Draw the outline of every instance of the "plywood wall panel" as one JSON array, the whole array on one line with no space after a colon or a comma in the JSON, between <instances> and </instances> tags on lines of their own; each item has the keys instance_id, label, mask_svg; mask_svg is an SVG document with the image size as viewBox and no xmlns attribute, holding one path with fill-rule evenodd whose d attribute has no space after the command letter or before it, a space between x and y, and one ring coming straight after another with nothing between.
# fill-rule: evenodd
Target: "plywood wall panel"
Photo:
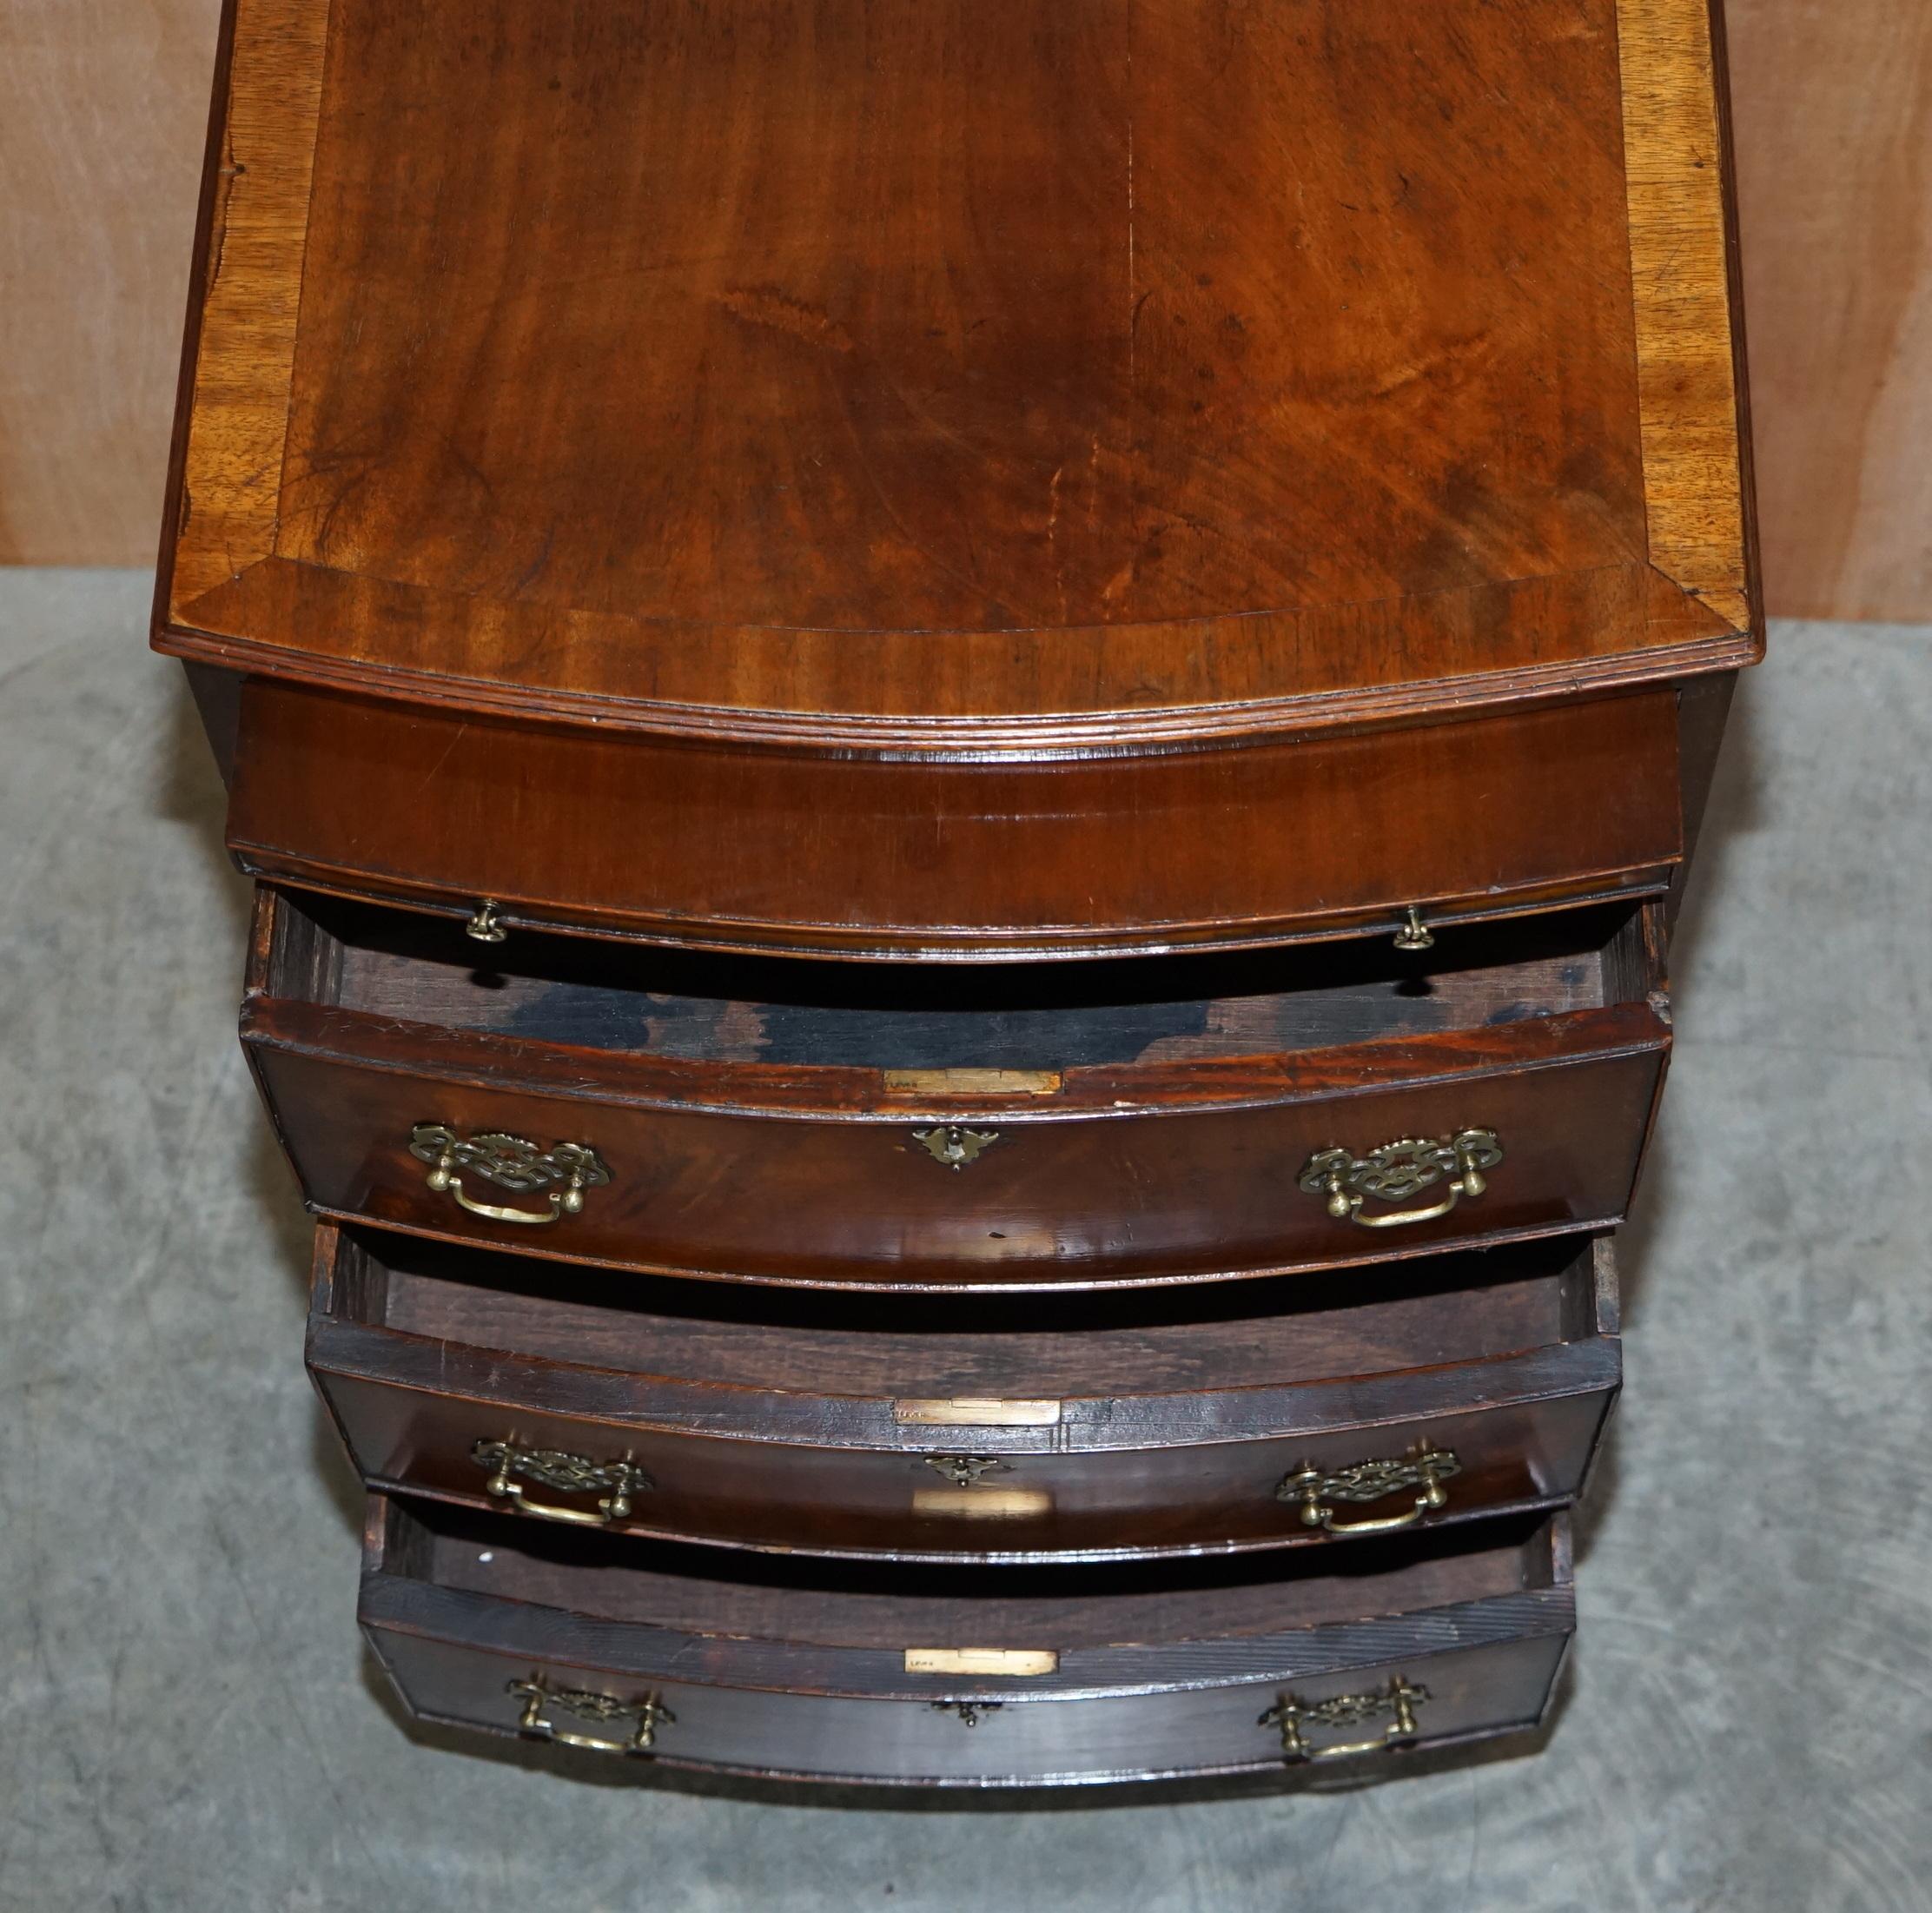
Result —
<instances>
[{"instance_id":1,"label":"plywood wall panel","mask_svg":"<svg viewBox=\"0 0 1932 1913\"><path fill-rule=\"evenodd\" d=\"M1763 564L1768 609L1779 615L1932 621L1932 5L1926 0L1727 0L1729 35Z\"/></svg>"},{"instance_id":2,"label":"plywood wall panel","mask_svg":"<svg viewBox=\"0 0 1932 1913\"><path fill-rule=\"evenodd\" d=\"M149 564L155 552L220 0L0 0L0 562Z\"/></svg>"}]
</instances>

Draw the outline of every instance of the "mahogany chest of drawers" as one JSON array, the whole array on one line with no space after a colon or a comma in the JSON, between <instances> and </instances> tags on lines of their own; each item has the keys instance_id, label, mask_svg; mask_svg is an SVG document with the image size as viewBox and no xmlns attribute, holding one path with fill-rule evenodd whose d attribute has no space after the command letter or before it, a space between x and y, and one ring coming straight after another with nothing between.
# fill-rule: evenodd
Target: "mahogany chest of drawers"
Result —
<instances>
[{"instance_id":1,"label":"mahogany chest of drawers","mask_svg":"<svg viewBox=\"0 0 1932 1913\"><path fill-rule=\"evenodd\" d=\"M1575 1626L1567 1526L1620 1384L1616 1250L1669 1060L1669 937L1736 670L1760 655L1717 23L1703 0L228 0L154 632L187 666L229 791L228 849L258 885L241 1036L316 1229L308 1368L367 1493L361 1621L411 1710L637 1761L804 1778L1009 1787L1293 1770L1533 1729Z\"/></svg>"}]
</instances>

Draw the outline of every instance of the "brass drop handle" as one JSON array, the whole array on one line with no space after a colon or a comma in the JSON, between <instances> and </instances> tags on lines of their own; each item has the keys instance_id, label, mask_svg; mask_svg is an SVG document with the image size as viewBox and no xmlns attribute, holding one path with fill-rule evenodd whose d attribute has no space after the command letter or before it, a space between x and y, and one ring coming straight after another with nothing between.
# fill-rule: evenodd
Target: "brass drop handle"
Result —
<instances>
[{"instance_id":1,"label":"brass drop handle","mask_svg":"<svg viewBox=\"0 0 1932 1913\"><path fill-rule=\"evenodd\" d=\"M1299 1175L1298 1187L1306 1193L1323 1196L1330 1216L1377 1229L1428 1221L1449 1214L1463 1197L1479 1198L1488 1188L1485 1172L1503 1162L1505 1152L1494 1131L1468 1128L1443 1139L1402 1138L1380 1145L1360 1158L1340 1146L1323 1149L1310 1157ZM1442 1181L1450 1176L1446 1195L1426 1207L1374 1215L1362 1213L1365 1200L1399 1203Z\"/></svg>"},{"instance_id":2,"label":"brass drop handle","mask_svg":"<svg viewBox=\"0 0 1932 1913\"><path fill-rule=\"evenodd\" d=\"M519 1730L559 1744L599 1752L624 1755L645 1754L653 1750L658 1726L676 1722L677 1715L654 1693L627 1702L591 1691L552 1688L539 1677L507 1682L506 1691L524 1700L518 1723ZM618 1740L579 1733L559 1727L545 1717L546 1710L563 1711L592 1722L608 1723L635 1718L637 1728L626 1740Z\"/></svg>"},{"instance_id":3,"label":"brass drop handle","mask_svg":"<svg viewBox=\"0 0 1932 1913\"><path fill-rule=\"evenodd\" d=\"M480 1440L472 1449L472 1460L490 1473L484 1492L534 1518L570 1525L599 1527L626 1519L632 1513L632 1495L655 1486L649 1474L626 1459L601 1464L571 1452L525 1447L510 1440ZM565 1493L588 1493L600 1488L607 1491L593 1509L572 1508L533 1499L518 1479L518 1475Z\"/></svg>"},{"instance_id":4,"label":"brass drop handle","mask_svg":"<svg viewBox=\"0 0 1932 1913\"><path fill-rule=\"evenodd\" d=\"M1292 1762L1345 1758L1388 1751L1413 1741L1419 1734L1414 1710L1430 1698L1428 1690L1398 1674L1380 1691L1340 1696L1307 1704L1286 1692L1258 1717L1257 1724L1279 1730L1284 1758ZM1311 1745L1304 1731L1305 1725L1327 1726L1348 1725L1384 1716L1390 1717L1383 1731L1373 1738L1343 1743Z\"/></svg>"},{"instance_id":5,"label":"brass drop handle","mask_svg":"<svg viewBox=\"0 0 1932 1913\"><path fill-rule=\"evenodd\" d=\"M576 1213L581 1209L581 1194L574 1183L565 1194L550 1195L551 1208L548 1213L531 1213L502 1206L480 1203L467 1195L453 1173L448 1158L440 1159L427 1180L431 1190L450 1192L459 1207L471 1214L487 1220L532 1226L543 1226L558 1221L563 1213Z\"/></svg>"},{"instance_id":6,"label":"brass drop handle","mask_svg":"<svg viewBox=\"0 0 1932 1913\"><path fill-rule=\"evenodd\" d=\"M1460 1463L1452 1450L1419 1447L1406 1456L1371 1460L1327 1472L1308 1463L1284 1478L1277 1489L1278 1499L1300 1503L1301 1523L1340 1538L1406 1529L1447 1505L1448 1496L1441 1482L1460 1472ZM1367 1504L1409 1488L1419 1489L1411 1506L1399 1514L1348 1521L1336 1521L1333 1500Z\"/></svg>"},{"instance_id":7,"label":"brass drop handle","mask_svg":"<svg viewBox=\"0 0 1932 1913\"><path fill-rule=\"evenodd\" d=\"M434 1193L449 1193L460 1208L486 1220L528 1226L546 1226L582 1210L585 1188L608 1184L611 1174L595 1150L587 1145L563 1142L546 1150L522 1138L495 1131L465 1139L444 1125L423 1122L412 1128L409 1147L412 1155L431 1165L426 1185ZM539 1213L480 1202L469 1196L459 1178L466 1171L500 1187L519 1191L547 1190L548 1211ZM565 1184L560 1190L547 1188L557 1182Z\"/></svg>"}]
</instances>

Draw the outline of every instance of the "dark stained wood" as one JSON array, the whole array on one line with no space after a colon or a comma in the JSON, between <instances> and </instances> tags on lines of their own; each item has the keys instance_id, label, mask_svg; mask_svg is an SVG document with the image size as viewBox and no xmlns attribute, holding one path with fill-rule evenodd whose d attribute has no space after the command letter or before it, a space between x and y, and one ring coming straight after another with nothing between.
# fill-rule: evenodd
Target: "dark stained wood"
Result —
<instances>
[{"instance_id":1,"label":"dark stained wood","mask_svg":"<svg viewBox=\"0 0 1932 1913\"><path fill-rule=\"evenodd\" d=\"M1619 1378L1610 1252L1558 1242L1413 1265L1389 1275L1000 1304L868 1298L861 1309L774 1293L764 1301L706 1285L628 1280L372 1234L320 1228L308 1365L361 1472L371 1483L492 1506L476 1445L501 1440L639 1466L650 1475L623 1532L808 1552L975 1559L1091 1558L1330 1542L1275 1491L1296 1469L1399 1459L1418 1446L1452 1450L1461 1467L1432 1526L1567 1500L1580 1483ZM993 1398L1057 1401L1050 1426L910 1425L894 1415L897 1400ZM1400 1514L1416 1498L1413 1487L1379 1503L1338 1508L1342 1521ZM537 1500L583 1513L598 1499L526 1483ZM989 1466L965 1486L932 1464L963 1454Z\"/></svg>"},{"instance_id":2,"label":"dark stained wood","mask_svg":"<svg viewBox=\"0 0 1932 1913\"><path fill-rule=\"evenodd\" d=\"M1050 1048L1031 1053L1057 1079L1048 1093L969 1093L939 1082L901 1089L881 1067L712 1060L568 1045L509 1034L345 1007L315 990L317 926L300 930L288 975L278 964L275 921L298 906L264 890L242 1036L312 1206L322 1212L528 1253L656 1270L813 1285L1031 1286L1195 1279L1360 1262L1446 1246L1602 1226L1623 1215L1668 1049L1669 1028L1649 999L1525 1016L1353 1043L1060 1067ZM1509 1153L1484 1195L1439 1220L1389 1231L1336 1221L1293 1180L1313 1152L1340 1142L1361 1151L1402 1135L1446 1135L1468 1126L1494 1129ZM407 1142L418 1122L596 1147L613 1176L559 1227L539 1229L477 1219L428 1188ZM996 1132L1001 1139L962 1172L932 1160L914 1132L950 1120Z\"/></svg>"},{"instance_id":3,"label":"dark stained wood","mask_svg":"<svg viewBox=\"0 0 1932 1913\"><path fill-rule=\"evenodd\" d=\"M183 667L198 716L224 784L232 784L235 754L239 738L242 680L237 673L191 662Z\"/></svg>"},{"instance_id":4,"label":"dark stained wood","mask_svg":"<svg viewBox=\"0 0 1932 1913\"><path fill-rule=\"evenodd\" d=\"M1714 675L1682 686L1679 692L1679 736L1680 776L1684 836L1684 857L1672 874L1667 915L1673 927L1690 878L1691 854L1696 847L1717 766L1718 755L1736 684L1735 673Z\"/></svg>"},{"instance_id":5,"label":"dark stained wood","mask_svg":"<svg viewBox=\"0 0 1932 1913\"><path fill-rule=\"evenodd\" d=\"M859 955L978 957L1100 954L1199 943L1237 943L1397 921L1410 903L1453 920L1568 897L1660 890L1680 853L1675 703L1668 691L1366 736L1333 735L1245 749L968 764L797 756L420 711L258 681L247 685L228 839L244 870L331 888L470 910L483 896L501 903L509 923L542 922L725 947L801 947Z\"/></svg>"},{"instance_id":6,"label":"dark stained wood","mask_svg":"<svg viewBox=\"0 0 1932 1913\"><path fill-rule=\"evenodd\" d=\"M715 1638L721 1663L743 1643L748 1658L776 1644L797 1645L805 1680L849 1691L915 1691L927 1677L903 1665L905 1648L1004 1647L1108 1658L1115 1681L1174 1680L1181 1670L1150 1665L1148 1650L1201 1648L1201 1659L1287 1631L1504 1597L1552 1585L1551 1518L1521 1517L1431 1537L1393 1536L1345 1550L1112 1563L1097 1573L1083 1564L888 1563L774 1554L744 1558L707 1548L625 1539L397 1497L389 1519L424 1529L422 1578L444 1588L532 1603L602 1621ZM1077 1665L1021 1675L1033 1692L1082 1685ZM840 1681L836 1655L860 1656Z\"/></svg>"},{"instance_id":7,"label":"dark stained wood","mask_svg":"<svg viewBox=\"0 0 1932 1913\"><path fill-rule=\"evenodd\" d=\"M1466 1531L1425 1552L1388 1542L1321 1553L1109 1568L1104 1592L1078 1571L950 1568L923 1579L902 1565L883 1584L870 1569L769 1559L759 1572L724 1582L710 1576L702 1554L663 1550L638 1566L636 1548L373 1496L361 1616L407 1704L423 1715L512 1731L518 1713L506 1683L533 1676L628 1699L654 1691L678 1713L658 1742L665 1763L807 1776L978 1785L1261 1769L1279 1759L1279 1738L1257 1718L1286 1690L1305 1701L1380 1687L1398 1671L1430 1691L1418 1715L1426 1744L1527 1725L1539 1718L1573 1621L1566 1531L1557 1522ZM1056 1655L1054 1671L1032 1677L910 1673L903 1650L923 1646L1034 1648ZM932 1704L964 1698L1001 1702L974 1730Z\"/></svg>"},{"instance_id":8,"label":"dark stained wood","mask_svg":"<svg viewBox=\"0 0 1932 1913\"><path fill-rule=\"evenodd\" d=\"M963 1069L1062 1072L1070 1068L1249 1056L1512 1023L1642 998L1652 980L1637 913L1628 905L1532 916L1504 925L1442 929L1427 954L1402 952L1383 937L1232 953L1055 966L908 967L885 977L870 967L724 956L525 933L494 951L447 927L400 913L296 893L283 897L289 983L268 987L376 1016L697 1062L820 1065L907 1073Z\"/></svg>"}]
</instances>

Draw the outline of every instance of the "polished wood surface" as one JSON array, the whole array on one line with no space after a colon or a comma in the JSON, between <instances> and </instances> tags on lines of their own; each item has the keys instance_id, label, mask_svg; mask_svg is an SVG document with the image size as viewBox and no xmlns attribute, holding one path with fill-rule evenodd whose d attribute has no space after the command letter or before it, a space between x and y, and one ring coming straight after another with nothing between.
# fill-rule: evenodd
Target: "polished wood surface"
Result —
<instances>
[{"instance_id":1,"label":"polished wood surface","mask_svg":"<svg viewBox=\"0 0 1932 1913\"><path fill-rule=\"evenodd\" d=\"M1624 1216L1669 1036L1653 1011L1641 1005L1512 1027L1488 1042L1389 1043L1387 1058L1313 1051L1292 1069L1265 1058L1254 1069L1176 1070L1119 1085L1095 1072L1049 1115L989 1100L855 1098L854 1103L738 1113L691 1104L702 1072L617 1072L578 1053L517 1044L515 1076L493 1069L495 1044L387 1042L374 1019L311 1017L258 1005L243 1024L251 1059L315 1211L528 1253L657 1271L822 1286L1029 1286L1188 1280L1359 1263L1468 1241L1492 1241L1617 1223ZM1360 1152L1402 1135L1447 1136L1470 1126L1504 1136L1511 1158L1480 1201L1393 1235L1336 1221L1293 1181L1313 1152L1340 1142ZM407 1152L412 1128L420 1122L593 1146L612 1167L612 1183L545 1235L468 1215L426 1186L427 1168ZM1002 1138L963 1176L933 1162L915 1134L950 1120L993 1129ZM1103 1115L1118 1087L1148 1097L1141 1108ZM1387 1065L1389 1077L1360 1081L1362 1062Z\"/></svg>"},{"instance_id":2,"label":"polished wood surface","mask_svg":"<svg viewBox=\"0 0 1932 1913\"><path fill-rule=\"evenodd\" d=\"M447 964L406 1016L393 996L345 1003L341 946L291 897L262 890L242 1033L250 1060L312 1207L321 1212L539 1254L645 1269L812 1285L1028 1286L1200 1279L1360 1262L1452 1244L1601 1226L1623 1216L1670 1046L1648 917L1638 912L1575 953L1595 970L1598 1007L1557 1009L1528 999L1466 1023L1366 1041L1321 1041L1360 1023L1305 1025L1294 1047L1272 1049L1240 1028L1207 1052L1066 1064L1055 1017L1033 1032L1026 1054L1046 1083L990 1091L895 1075L908 1063L743 1062L629 1036L619 1048L548 1041L541 1032L463 1026L447 1009ZM1484 1195L1435 1220L1386 1230L1338 1221L1294 1181L1313 1152L1342 1142L1360 1152L1401 1136L1448 1136L1467 1127L1494 1129L1509 1154ZM533 1230L475 1216L430 1187L407 1142L422 1122L595 1147L612 1176L558 1227ZM950 1122L996 1133L1000 1140L962 1173L933 1159L918 1133ZM1380 999L1399 1006L1428 974L1386 976ZM472 995L492 996L487 971Z\"/></svg>"},{"instance_id":3,"label":"polished wood surface","mask_svg":"<svg viewBox=\"0 0 1932 1913\"><path fill-rule=\"evenodd\" d=\"M977 1559L1099 1558L1259 1546L1353 1545L1302 1520L1300 1502L1277 1493L1287 1476L1446 1449L1457 1467L1431 1527L1567 1501L1578 1493L1619 1378L1615 1276L1608 1247L1551 1243L1360 1276L1049 1301L855 1302L609 1278L525 1258L500 1258L320 1224L308 1366L365 1479L488 1508L493 1441L640 1467L649 1478L612 1532L811 1553ZM1413 1482L1366 1505L1337 1506L1336 1521L1389 1520L1415 1502ZM588 1519L599 1494L522 1483L540 1508ZM1001 1398L1049 1403L1051 1415L1003 1427L986 1402ZM906 1401L951 1403L959 1420L905 1419Z\"/></svg>"},{"instance_id":4,"label":"polished wood surface","mask_svg":"<svg viewBox=\"0 0 1932 1913\"><path fill-rule=\"evenodd\" d=\"M1426 708L1730 667L1754 655L1710 34L1692 0L1580 0L1571 7L1410 0L1335 17L1309 0L1253 10L1217 0L1067 0L1045 25L1033 5L766 0L731 16L620 0L542 8L396 10L366 0L235 0L224 152L204 259L161 642L203 660L466 706L812 741L837 719L872 740L986 745L975 723L1088 720L1096 739L1327 723L1392 686Z\"/></svg>"},{"instance_id":5,"label":"polished wood surface","mask_svg":"<svg viewBox=\"0 0 1932 1913\"><path fill-rule=\"evenodd\" d=\"M1305 1702L1382 1686L1397 1673L1429 1691L1417 1715L1423 1745L1532 1726L1542 1714L1575 1618L1565 1523L1496 1529L1425 1556L1391 1543L1346 1551L1110 1569L1108 1592L1044 1571L944 1568L922 1582L899 1568L888 1594L855 1564L840 1575L778 1561L761 1580L711 1579L701 1552L664 1550L649 1567L612 1567L613 1542L371 1496L361 1612L366 1631L407 1704L420 1716L515 1731L522 1703L508 1685L534 1678L625 1701L652 1693L677 1716L662 1728L654 1756L666 1764L807 1777L987 1786L1263 1770L1281 1764L1278 1736L1258 1718L1287 1690ZM1055 1665L1037 1677L910 1672L906 1648L991 1646L1043 1650ZM999 1703L969 1729L956 1712L960 1700ZM1352 1572L1322 1572L1343 1558Z\"/></svg>"},{"instance_id":6,"label":"polished wood surface","mask_svg":"<svg viewBox=\"0 0 1932 1913\"><path fill-rule=\"evenodd\" d=\"M1449 920L1559 898L1660 889L1682 851L1677 705L1665 690L1368 735L1332 734L1237 750L962 763L789 754L718 744L665 745L634 737L402 706L255 679L245 685L228 826L230 849L251 873L469 913L489 897L512 923L546 923L698 944L963 959L1107 953L1396 925L1412 903Z\"/></svg>"}]
</instances>

